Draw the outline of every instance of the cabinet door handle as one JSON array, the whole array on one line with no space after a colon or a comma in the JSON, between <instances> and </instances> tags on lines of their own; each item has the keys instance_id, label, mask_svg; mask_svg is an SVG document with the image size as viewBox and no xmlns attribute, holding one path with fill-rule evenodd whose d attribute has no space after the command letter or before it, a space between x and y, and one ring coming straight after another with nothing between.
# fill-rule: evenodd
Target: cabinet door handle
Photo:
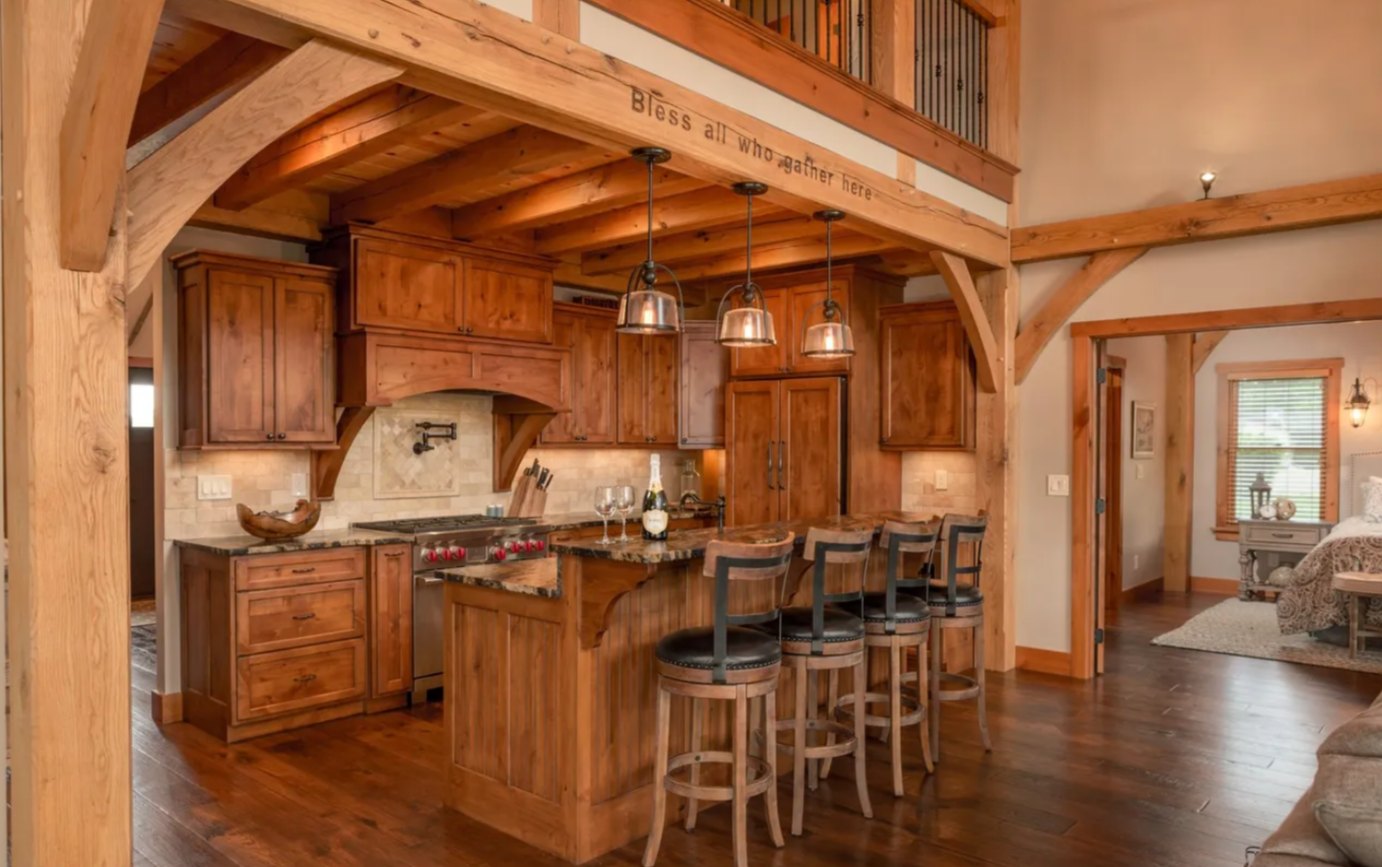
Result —
<instances>
[{"instance_id":1,"label":"cabinet door handle","mask_svg":"<svg viewBox=\"0 0 1382 867\"><path fill-rule=\"evenodd\" d=\"M302 568L296 568L290 571L294 574L307 574L312 573L316 571L316 567L306 567Z\"/></svg>"},{"instance_id":2,"label":"cabinet door handle","mask_svg":"<svg viewBox=\"0 0 1382 867\"><path fill-rule=\"evenodd\" d=\"M778 460L777 483L779 490L785 490L785 484L783 470L784 456L786 449L786 445L785 441L778 441Z\"/></svg>"},{"instance_id":3,"label":"cabinet door handle","mask_svg":"<svg viewBox=\"0 0 1382 867\"><path fill-rule=\"evenodd\" d=\"M292 619L302 621L313 619L316 617L315 612L308 612L303 614L293 615Z\"/></svg>"},{"instance_id":4,"label":"cabinet door handle","mask_svg":"<svg viewBox=\"0 0 1382 867\"><path fill-rule=\"evenodd\" d=\"M395 558L404 556L408 552L400 551L395 551L391 552L386 552L384 556L388 558Z\"/></svg>"},{"instance_id":5,"label":"cabinet door handle","mask_svg":"<svg viewBox=\"0 0 1382 867\"><path fill-rule=\"evenodd\" d=\"M306 683L317 679L317 675L314 673L293 678L296 683Z\"/></svg>"},{"instance_id":6,"label":"cabinet door handle","mask_svg":"<svg viewBox=\"0 0 1382 867\"><path fill-rule=\"evenodd\" d=\"M773 457L773 441L768 441L767 450L767 486L769 490L775 490L773 483L773 468L774 464Z\"/></svg>"}]
</instances>

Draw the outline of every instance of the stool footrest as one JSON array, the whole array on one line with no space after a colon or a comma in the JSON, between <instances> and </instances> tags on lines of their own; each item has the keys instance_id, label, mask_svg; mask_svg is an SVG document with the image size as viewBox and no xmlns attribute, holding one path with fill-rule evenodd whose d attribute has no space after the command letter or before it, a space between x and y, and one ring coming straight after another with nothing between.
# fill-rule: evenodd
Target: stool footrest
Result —
<instances>
[{"instance_id":1,"label":"stool footrest","mask_svg":"<svg viewBox=\"0 0 1382 867\"><path fill-rule=\"evenodd\" d=\"M916 698L903 694L900 698L904 712L901 718L901 723L904 727L919 723L926 718L926 709ZM854 695L845 695L839 697L835 712L837 719L853 721L854 713L851 709L854 703ZM891 729L891 717L869 714L866 709L864 716L865 726ZM865 704L888 704L891 696L883 693L867 692L865 696Z\"/></svg>"},{"instance_id":2,"label":"stool footrest","mask_svg":"<svg viewBox=\"0 0 1382 867\"><path fill-rule=\"evenodd\" d=\"M735 796L731 786L714 786L696 785L674 778L671 773L682 768L707 764L733 764L733 753L726 751L700 751L680 754L669 758L664 786L667 791L685 797L708 801L730 801ZM751 778L745 788L745 797L752 797L763 793L776 783L767 761L753 756L747 756L747 775Z\"/></svg>"},{"instance_id":3,"label":"stool footrest","mask_svg":"<svg viewBox=\"0 0 1382 867\"><path fill-rule=\"evenodd\" d=\"M804 751L806 759L834 758L852 754L854 749L855 735L853 729L839 722L818 718L808 720L805 726L807 730L833 734L840 738L835 744L808 745ZM795 719L777 720L777 731L795 731ZM777 746L778 750L794 756L795 750L793 745L785 744L779 742Z\"/></svg>"}]
</instances>

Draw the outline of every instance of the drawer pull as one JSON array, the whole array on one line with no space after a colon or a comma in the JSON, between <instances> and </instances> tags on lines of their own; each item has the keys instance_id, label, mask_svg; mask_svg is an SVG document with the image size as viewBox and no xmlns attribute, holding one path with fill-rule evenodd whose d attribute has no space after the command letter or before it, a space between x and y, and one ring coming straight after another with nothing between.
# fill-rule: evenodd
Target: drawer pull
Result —
<instances>
[{"instance_id":1,"label":"drawer pull","mask_svg":"<svg viewBox=\"0 0 1382 867\"><path fill-rule=\"evenodd\" d=\"M315 673L304 675L294 678L294 681L298 683L305 683L310 682L316 679L317 675Z\"/></svg>"},{"instance_id":2,"label":"drawer pull","mask_svg":"<svg viewBox=\"0 0 1382 867\"><path fill-rule=\"evenodd\" d=\"M293 615L292 619L297 620L303 621L312 619L316 617L315 612L308 612L308 613Z\"/></svg>"},{"instance_id":3,"label":"drawer pull","mask_svg":"<svg viewBox=\"0 0 1382 867\"><path fill-rule=\"evenodd\" d=\"M403 556L408 552L400 551L396 551L392 552L386 552L384 557L391 558L395 558Z\"/></svg>"},{"instance_id":4,"label":"drawer pull","mask_svg":"<svg viewBox=\"0 0 1382 867\"><path fill-rule=\"evenodd\" d=\"M1272 533L1274 538L1290 540L1295 536L1291 533L1287 533L1276 532Z\"/></svg>"},{"instance_id":5,"label":"drawer pull","mask_svg":"<svg viewBox=\"0 0 1382 867\"><path fill-rule=\"evenodd\" d=\"M316 567L306 567L302 568L296 568L291 570L293 574L307 574L312 573L316 571Z\"/></svg>"}]
</instances>

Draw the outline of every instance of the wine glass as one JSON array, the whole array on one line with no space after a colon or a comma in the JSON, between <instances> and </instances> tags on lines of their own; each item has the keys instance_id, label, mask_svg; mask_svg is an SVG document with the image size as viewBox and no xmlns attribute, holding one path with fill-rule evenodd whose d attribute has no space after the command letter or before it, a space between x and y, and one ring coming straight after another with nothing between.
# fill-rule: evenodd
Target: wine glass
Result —
<instances>
[{"instance_id":1,"label":"wine glass","mask_svg":"<svg viewBox=\"0 0 1382 867\"><path fill-rule=\"evenodd\" d=\"M615 504L621 519L621 533L619 539L620 543L626 543L628 539L626 528L627 519L635 504L635 496L634 487L627 485L615 486Z\"/></svg>"},{"instance_id":2,"label":"wine glass","mask_svg":"<svg viewBox=\"0 0 1382 867\"><path fill-rule=\"evenodd\" d=\"M614 514L616 507L616 497L615 488L610 486L596 487L594 511L604 520L604 534L597 544L610 545L613 541L608 534L608 526L609 518Z\"/></svg>"}]
</instances>

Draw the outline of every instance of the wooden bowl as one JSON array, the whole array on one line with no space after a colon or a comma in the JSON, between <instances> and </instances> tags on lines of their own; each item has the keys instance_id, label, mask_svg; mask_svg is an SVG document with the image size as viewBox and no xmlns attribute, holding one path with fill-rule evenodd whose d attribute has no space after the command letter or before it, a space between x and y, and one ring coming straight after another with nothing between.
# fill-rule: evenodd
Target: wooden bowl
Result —
<instances>
[{"instance_id":1,"label":"wooden bowl","mask_svg":"<svg viewBox=\"0 0 1382 867\"><path fill-rule=\"evenodd\" d=\"M300 536L312 530L319 521L321 510L320 503L299 499L293 512L254 512L244 504L237 504L237 516L240 524L247 533L256 537L270 541L280 541Z\"/></svg>"}]
</instances>

